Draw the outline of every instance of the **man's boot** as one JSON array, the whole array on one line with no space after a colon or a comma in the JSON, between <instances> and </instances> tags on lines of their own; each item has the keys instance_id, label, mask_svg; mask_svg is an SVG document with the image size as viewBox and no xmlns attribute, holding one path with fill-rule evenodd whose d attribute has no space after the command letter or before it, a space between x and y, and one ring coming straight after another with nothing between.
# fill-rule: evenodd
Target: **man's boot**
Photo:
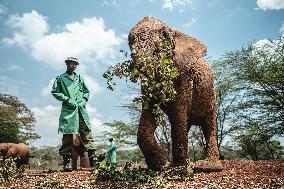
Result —
<instances>
[{"instance_id":1,"label":"man's boot","mask_svg":"<svg viewBox=\"0 0 284 189\"><path fill-rule=\"evenodd\" d=\"M95 149L89 149L88 151L88 155L90 167L94 167L95 163Z\"/></svg>"},{"instance_id":2,"label":"man's boot","mask_svg":"<svg viewBox=\"0 0 284 189\"><path fill-rule=\"evenodd\" d=\"M71 160L71 155L69 154L64 154L63 157L63 171L66 172L71 172L72 171Z\"/></svg>"},{"instance_id":3,"label":"man's boot","mask_svg":"<svg viewBox=\"0 0 284 189\"><path fill-rule=\"evenodd\" d=\"M89 153L85 152L81 155L80 156L80 167L83 168L90 168L89 160L88 155L88 154Z\"/></svg>"}]
</instances>

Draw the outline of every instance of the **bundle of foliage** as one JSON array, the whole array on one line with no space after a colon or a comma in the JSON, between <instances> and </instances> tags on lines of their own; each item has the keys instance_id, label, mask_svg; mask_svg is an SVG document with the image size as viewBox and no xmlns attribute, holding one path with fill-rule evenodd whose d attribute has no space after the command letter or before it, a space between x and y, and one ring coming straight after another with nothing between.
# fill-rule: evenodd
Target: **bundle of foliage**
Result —
<instances>
[{"instance_id":1,"label":"bundle of foliage","mask_svg":"<svg viewBox=\"0 0 284 189\"><path fill-rule=\"evenodd\" d=\"M133 100L143 104L145 109L149 108L149 104L154 104L153 111L154 113L159 114L160 110L160 107L167 103L169 101L174 100L176 95L176 91L174 87L174 81L180 73L174 64L173 59L173 54L172 54L174 47L173 43L169 39L165 39L161 48L150 55L146 55L142 52L133 49L130 56L135 57L135 60L131 59L119 64L110 67L102 76L107 80L108 88L113 91L115 85L117 85L113 81L114 76L121 78L123 77L128 78L135 83L140 82L142 91L141 96ZM128 57L127 53L125 53L125 57Z\"/></svg>"},{"instance_id":2,"label":"bundle of foliage","mask_svg":"<svg viewBox=\"0 0 284 189\"><path fill-rule=\"evenodd\" d=\"M95 176L97 181L116 181L131 182L146 183L151 185L155 185L162 186L166 184L166 179L158 172L153 171L140 168L141 169L132 169L130 168L128 163L125 165L123 169L119 169L115 166L109 166L98 163L97 163L92 175Z\"/></svg>"},{"instance_id":3,"label":"bundle of foliage","mask_svg":"<svg viewBox=\"0 0 284 189\"><path fill-rule=\"evenodd\" d=\"M0 135L0 143L4 143L8 142L13 143L18 143L22 142L27 143L30 141L40 138L40 136L34 132L34 127L35 119L33 114L26 106L26 105L19 101L16 97L6 94L4 94L0 93L0 128L1 126Z\"/></svg>"},{"instance_id":4,"label":"bundle of foliage","mask_svg":"<svg viewBox=\"0 0 284 189\"><path fill-rule=\"evenodd\" d=\"M41 180L40 182L36 182L36 187L39 188L54 188L63 189L64 187L64 183L59 180L55 178L46 177L43 181Z\"/></svg>"},{"instance_id":5,"label":"bundle of foliage","mask_svg":"<svg viewBox=\"0 0 284 189\"><path fill-rule=\"evenodd\" d=\"M114 166L110 166L104 165L100 163L96 163L96 165L94 171L90 174L96 177L96 181L119 181L133 183L144 183L154 186L164 186L169 182L167 181L175 179L182 180L186 180L190 178L191 180L191 175L189 174L187 169L183 167L177 167L162 171L161 172L143 168L139 167L140 168L134 168L131 166L132 162L127 162L123 168L124 169L119 169L118 167Z\"/></svg>"},{"instance_id":6,"label":"bundle of foliage","mask_svg":"<svg viewBox=\"0 0 284 189\"><path fill-rule=\"evenodd\" d=\"M24 166L19 169L16 168L16 164L14 160L11 158L7 158L9 159L1 160L0 161L0 182L9 181L13 179L18 178L22 176L22 173L25 168Z\"/></svg>"}]
</instances>

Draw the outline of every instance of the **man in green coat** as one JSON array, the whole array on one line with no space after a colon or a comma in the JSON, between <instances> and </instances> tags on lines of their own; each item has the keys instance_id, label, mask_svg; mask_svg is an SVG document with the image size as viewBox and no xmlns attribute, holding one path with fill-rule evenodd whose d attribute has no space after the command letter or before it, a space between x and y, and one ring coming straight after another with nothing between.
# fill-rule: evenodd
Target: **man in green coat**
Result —
<instances>
[{"instance_id":1,"label":"man in green coat","mask_svg":"<svg viewBox=\"0 0 284 189\"><path fill-rule=\"evenodd\" d=\"M110 144L107 152L107 162L106 160L107 165L116 165L117 161L116 160L116 153L117 147L114 141L113 142L113 138L110 138L109 140Z\"/></svg>"},{"instance_id":2,"label":"man in green coat","mask_svg":"<svg viewBox=\"0 0 284 189\"><path fill-rule=\"evenodd\" d=\"M63 135L61 148L59 149L59 153L63 158L63 170L68 171L72 170L71 166L72 150L72 145L76 143L74 143L76 138L75 136L80 136L80 145L83 149L83 153L88 152L89 162L92 167L94 163L93 160L95 149L94 143L91 131L89 117L86 110L86 104L88 100L90 94L88 89L82 77L74 72L76 68L79 63L77 58L69 57L65 61L67 67L67 71L61 75L57 76L54 82L51 93L57 100L62 101L62 107L60 116L59 120L59 124L58 133Z\"/></svg>"}]
</instances>

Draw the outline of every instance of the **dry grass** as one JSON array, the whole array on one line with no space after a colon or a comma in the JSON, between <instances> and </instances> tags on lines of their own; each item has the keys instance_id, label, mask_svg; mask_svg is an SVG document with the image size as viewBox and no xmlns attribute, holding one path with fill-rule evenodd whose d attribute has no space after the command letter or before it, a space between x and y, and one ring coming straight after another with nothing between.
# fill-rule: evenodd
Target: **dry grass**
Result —
<instances>
[{"instance_id":1,"label":"dry grass","mask_svg":"<svg viewBox=\"0 0 284 189\"><path fill-rule=\"evenodd\" d=\"M223 189L232 188L284 188L284 160L263 160L259 161L241 160L225 160L221 162L225 168L223 171L210 173L194 173L193 180L183 181L171 181L163 188L225 188ZM24 174L23 178L19 178L8 182L0 183L0 188L4 187L11 188L16 188L20 189L25 188L97 188L153 188L155 187L139 183L117 182L96 182L94 177L90 176L88 171L75 171L68 173L57 172L51 173L44 173L43 171L27 170Z\"/></svg>"}]
</instances>

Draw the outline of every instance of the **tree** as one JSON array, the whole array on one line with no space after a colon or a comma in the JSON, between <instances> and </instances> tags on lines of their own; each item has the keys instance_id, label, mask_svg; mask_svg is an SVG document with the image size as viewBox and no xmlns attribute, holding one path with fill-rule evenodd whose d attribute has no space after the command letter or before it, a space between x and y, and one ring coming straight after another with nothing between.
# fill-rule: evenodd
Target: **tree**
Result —
<instances>
[{"instance_id":1,"label":"tree","mask_svg":"<svg viewBox=\"0 0 284 189\"><path fill-rule=\"evenodd\" d=\"M267 127L274 135L284 135L284 37L280 37L279 40L272 41L270 40L265 40L249 44L247 48L240 50L228 53L226 58L230 64L234 78L239 82L242 87L239 90L244 96L245 101L240 104L239 109L242 110L240 116L245 120L241 125L248 125L253 121Z\"/></svg>"},{"instance_id":2,"label":"tree","mask_svg":"<svg viewBox=\"0 0 284 189\"><path fill-rule=\"evenodd\" d=\"M16 97L6 94L4 94L0 93L0 128L1 126L0 133L0 142L4 143L5 142L19 143L20 142L28 143L30 141L40 138L40 136L34 132L34 127L35 119L33 114L26 106L26 105L19 101Z\"/></svg>"},{"instance_id":3,"label":"tree","mask_svg":"<svg viewBox=\"0 0 284 189\"><path fill-rule=\"evenodd\" d=\"M108 123L104 123L105 126L109 127L109 130L108 130L103 133L103 137L108 139L110 138L114 138L115 142L116 140L117 145L131 145L129 146L137 145L136 138L137 128L138 127L132 124L127 124L122 121L113 120L115 121Z\"/></svg>"},{"instance_id":4,"label":"tree","mask_svg":"<svg viewBox=\"0 0 284 189\"><path fill-rule=\"evenodd\" d=\"M238 70L234 70L234 60L230 58L226 55L212 62L212 66L214 70L214 81L216 96L216 114L217 136L217 140L220 158L225 156L222 152L227 153L227 150L224 151L222 144L227 136L227 140L233 132L239 127L239 123L244 119L240 116L241 113L240 104L244 102L245 96L243 95L245 90L242 83L236 75ZM226 154L226 159L228 156Z\"/></svg>"},{"instance_id":5,"label":"tree","mask_svg":"<svg viewBox=\"0 0 284 189\"><path fill-rule=\"evenodd\" d=\"M189 156L191 160L195 161L200 160L205 158L206 150L206 142L202 131L200 127L196 126L192 126L189 132Z\"/></svg>"},{"instance_id":6,"label":"tree","mask_svg":"<svg viewBox=\"0 0 284 189\"><path fill-rule=\"evenodd\" d=\"M232 135L235 140L241 145L240 140L247 143L247 149L255 149L254 140L241 134L243 129L250 130L250 136L257 135L257 130L251 129L253 125L261 125L262 130L266 130L269 134L269 138L283 134L284 108L284 41L283 37L278 40L272 41L267 40L251 43L246 47L239 50L228 52L221 58L213 62L214 76L217 106L217 124L218 148L220 149L225 137Z\"/></svg>"},{"instance_id":7,"label":"tree","mask_svg":"<svg viewBox=\"0 0 284 189\"><path fill-rule=\"evenodd\" d=\"M280 143L280 142L273 139L273 135L274 135L267 127L259 124L252 123L252 125L248 125L238 130L238 134L234 136L235 140L236 142L237 140L239 154L240 154L244 157L255 160L266 159L271 159L282 158L284 154L283 152L283 148Z\"/></svg>"},{"instance_id":8,"label":"tree","mask_svg":"<svg viewBox=\"0 0 284 189\"><path fill-rule=\"evenodd\" d=\"M214 81L216 96L216 114L217 134L218 148L220 152L221 145L227 135L228 136L237 127L235 123L237 122L239 110L238 106L242 102L244 97L240 91L241 88L239 80L235 77L234 69L232 69L232 60L226 57L224 57L214 61L213 62L212 66L214 70Z\"/></svg>"}]
</instances>

